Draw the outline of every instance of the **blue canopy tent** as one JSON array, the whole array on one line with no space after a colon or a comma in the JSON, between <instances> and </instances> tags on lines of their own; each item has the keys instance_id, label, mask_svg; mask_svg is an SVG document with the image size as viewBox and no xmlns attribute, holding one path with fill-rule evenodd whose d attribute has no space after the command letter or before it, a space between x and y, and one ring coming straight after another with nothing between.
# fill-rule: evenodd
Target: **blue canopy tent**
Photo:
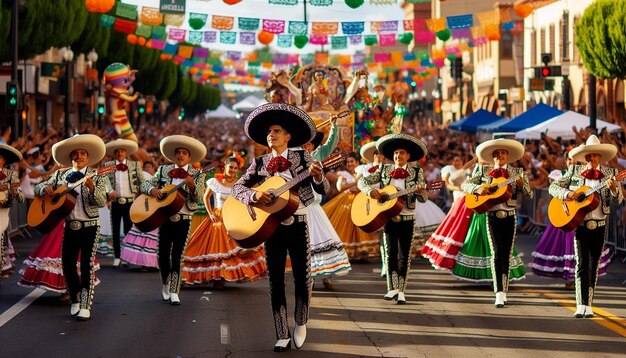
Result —
<instances>
[{"instance_id":1,"label":"blue canopy tent","mask_svg":"<svg viewBox=\"0 0 626 358\"><path fill-rule=\"evenodd\" d=\"M494 129L500 127L511 120L507 118L503 118L489 124L483 125L478 126L477 131L477 141L482 142L493 138L492 133Z\"/></svg>"},{"instance_id":2,"label":"blue canopy tent","mask_svg":"<svg viewBox=\"0 0 626 358\"><path fill-rule=\"evenodd\" d=\"M497 121L502 118L497 115L482 109L479 110L460 120L450 125L448 128L457 131L471 133L476 133L478 126L486 125Z\"/></svg>"},{"instance_id":3,"label":"blue canopy tent","mask_svg":"<svg viewBox=\"0 0 626 358\"><path fill-rule=\"evenodd\" d=\"M530 109L507 122L503 125L494 129L493 132L504 132L508 133L521 131L521 130L532 127L547 120L562 114L563 112L553 107L540 103Z\"/></svg>"}]
</instances>

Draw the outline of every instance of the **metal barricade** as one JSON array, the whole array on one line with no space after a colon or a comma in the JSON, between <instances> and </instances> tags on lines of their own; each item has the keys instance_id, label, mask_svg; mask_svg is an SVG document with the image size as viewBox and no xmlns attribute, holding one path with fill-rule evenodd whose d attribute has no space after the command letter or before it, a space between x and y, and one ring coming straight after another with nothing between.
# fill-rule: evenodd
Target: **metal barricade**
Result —
<instances>
[{"instance_id":1,"label":"metal barricade","mask_svg":"<svg viewBox=\"0 0 626 358\"><path fill-rule=\"evenodd\" d=\"M611 214L609 217L609 224L607 232L605 236L605 243L611 246L617 251L623 254L626 253L626 234L625 217L626 213L624 209L625 205L624 204L617 206L611 206Z\"/></svg>"}]
</instances>

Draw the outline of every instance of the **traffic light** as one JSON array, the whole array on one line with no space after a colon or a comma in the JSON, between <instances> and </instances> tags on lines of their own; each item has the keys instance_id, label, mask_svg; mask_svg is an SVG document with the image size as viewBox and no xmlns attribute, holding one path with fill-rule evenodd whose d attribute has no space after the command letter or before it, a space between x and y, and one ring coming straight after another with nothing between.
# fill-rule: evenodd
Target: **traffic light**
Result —
<instances>
[{"instance_id":1,"label":"traffic light","mask_svg":"<svg viewBox=\"0 0 626 358\"><path fill-rule=\"evenodd\" d=\"M105 98L103 97L98 97L97 106L97 114L101 116L105 114Z\"/></svg>"},{"instance_id":2,"label":"traffic light","mask_svg":"<svg viewBox=\"0 0 626 358\"><path fill-rule=\"evenodd\" d=\"M6 88L7 102L7 110L18 110L20 107L20 90L17 82L7 82Z\"/></svg>"},{"instance_id":3,"label":"traffic light","mask_svg":"<svg viewBox=\"0 0 626 358\"><path fill-rule=\"evenodd\" d=\"M463 67L462 59L461 58L457 58L452 61L452 77L455 79L462 79Z\"/></svg>"},{"instance_id":4,"label":"traffic light","mask_svg":"<svg viewBox=\"0 0 626 358\"><path fill-rule=\"evenodd\" d=\"M138 102L138 113L139 115L143 115L146 111L146 100L143 98L139 98L137 104Z\"/></svg>"},{"instance_id":5,"label":"traffic light","mask_svg":"<svg viewBox=\"0 0 626 358\"><path fill-rule=\"evenodd\" d=\"M549 66L545 65L547 66L536 67L535 70L535 78L542 78L555 77L562 76L561 65L551 65Z\"/></svg>"}]
</instances>

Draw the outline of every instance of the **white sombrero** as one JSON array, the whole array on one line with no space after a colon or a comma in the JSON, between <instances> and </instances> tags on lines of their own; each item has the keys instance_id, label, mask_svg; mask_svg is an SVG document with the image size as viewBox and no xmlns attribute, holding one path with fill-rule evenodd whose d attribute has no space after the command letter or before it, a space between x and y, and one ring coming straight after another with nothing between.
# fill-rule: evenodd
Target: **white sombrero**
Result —
<instances>
[{"instance_id":1,"label":"white sombrero","mask_svg":"<svg viewBox=\"0 0 626 358\"><path fill-rule=\"evenodd\" d=\"M99 162L104 158L106 150L105 144L99 136L91 134L77 134L72 137L56 143L52 147L52 154L53 158L58 164L69 167L72 167L72 161L70 155L74 150L81 149L85 150L88 154L88 161L87 166L91 166Z\"/></svg>"},{"instance_id":2,"label":"white sombrero","mask_svg":"<svg viewBox=\"0 0 626 358\"><path fill-rule=\"evenodd\" d=\"M196 139L194 138L183 135L171 135L161 140L160 145L160 149L163 156L171 162L175 162L176 157L175 155L176 149L181 148L187 149L190 153L191 158L190 163L195 163L205 158L207 150L205 145Z\"/></svg>"},{"instance_id":3,"label":"white sombrero","mask_svg":"<svg viewBox=\"0 0 626 358\"><path fill-rule=\"evenodd\" d=\"M22 160L22 154L16 149L8 145L4 144L0 144L0 156L2 156L5 160L5 165L12 164L21 160Z\"/></svg>"},{"instance_id":4,"label":"white sombrero","mask_svg":"<svg viewBox=\"0 0 626 358\"><path fill-rule=\"evenodd\" d=\"M377 150L376 147L376 143L377 142L373 141L367 143L361 147L360 152L361 157L367 161L369 163L373 163L374 161L374 154Z\"/></svg>"},{"instance_id":5,"label":"white sombrero","mask_svg":"<svg viewBox=\"0 0 626 358\"><path fill-rule=\"evenodd\" d=\"M106 143L106 154L110 156L114 155L115 150L120 149L125 149L127 154L129 156L135 153L138 149L138 145L135 141L124 139L119 138L115 140Z\"/></svg>"},{"instance_id":6,"label":"white sombrero","mask_svg":"<svg viewBox=\"0 0 626 358\"><path fill-rule=\"evenodd\" d=\"M409 135L400 133L401 134L388 134L379 138L376 142L376 147L381 154L388 159L394 161L394 151L400 148L406 150L410 155L408 162L417 161L426 156L428 152L426 146L421 140Z\"/></svg>"},{"instance_id":7,"label":"white sombrero","mask_svg":"<svg viewBox=\"0 0 626 358\"><path fill-rule=\"evenodd\" d=\"M614 145L610 144L602 144L596 135L591 135L587 140L585 144L580 145L569 152L569 157L575 161L582 162L587 162L584 155L591 154L599 154L602 156L601 163L605 163L614 158L617 153L617 149Z\"/></svg>"},{"instance_id":8,"label":"white sombrero","mask_svg":"<svg viewBox=\"0 0 626 358\"><path fill-rule=\"evenodd\" d=\"M521 159L524 154L525 150L524 146L519 142L515 140L499 138L500 139L489 140L484 142L477 146L476 150L476 154L479 159L492 165L494 162L492 154L494 150L502 149L507 151L509 155L509 163L512 163Z\"/></svg>"}]
</instances>

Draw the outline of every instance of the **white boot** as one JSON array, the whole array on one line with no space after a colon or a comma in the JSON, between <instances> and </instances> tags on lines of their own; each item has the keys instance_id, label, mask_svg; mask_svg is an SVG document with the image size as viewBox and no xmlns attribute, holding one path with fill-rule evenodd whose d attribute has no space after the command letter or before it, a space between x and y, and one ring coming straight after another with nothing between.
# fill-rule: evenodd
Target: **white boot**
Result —
<instances>
[{"instance_id":1,"label":"white boot","mask_svg":"<svg viewBox=\"0 0 626 358\"><path fill-rule=\"evenodd\" d=\"M163 285L162 288L162 298L164 301L168 301L170 298L169 285Z\"/></svg>"},{"instance_id":2,"label":"white boot","mask_svg":"<svg viewBox=\"0 0 626 358\"><path fill-rule=\"evenodd\" d=\"M81 308L79 312L76 317L80 321L85 321L90 319L91 318L89 309Z\"/></svg>"},{"instance_id":3,"label":"white boot","mask_svg":"<svg viewBox=\"0 0 626 358\"><path fill-rule=\"evenodd\" d=\"M180 305L180 301L179 297L177 293L171 292L170 295L170 304L175 305Z\"/></svg>"},{"instance_id":4,"label":"white boot","mask_svg":"<svg viewBox=\"0 0 626 358\"><path fill-rule=\"evenodd\" d=\"M584 317L586 318L590 318L594 317L594 314L591 306L585 306Z\"/></svg>"},{"instance_id":5,"label":"white boot","mask_svg":"<svg viewBox=\"0 0 626 358\"><path fill-rule=\"evenodd\" d=\"M501 308L504 307L504 293L502 292L497 292L495 296L495 305L497 308Z\"/></svg>"},{"instance_id":6,"label":"white boot","mask_svg":"<svg viewBox=\"0 0 626 358\"><path fill-rule=\"evenodd\" d=\"M505 305L508 303L507 297L507 293L505 292L503 292L503 301Z\"/></svg>"},{"instance_id":7,"label":"white boot","mask_svg":"<svg viewBox=\"0 0 626 358\"><path fill-rule=\"evenodd\" d=\"M76 316L79 313L80 309L80 304L78 303L72 303L71 306L70 312L72 316Z\"/></svg>"},{"instance_id":8,"label":"white boot","mask_svg":"<svg viewBox=\"0 0 626 358\"><path fill-rule=\"evenodd\" d=\"M399 294L399 290L398 289L394 289L387 292L387 293L384 297L385 300L392 300L395 296Z\"/></svg>"},{"instance_id":9,"label":"white boot","mask_svg":"<svg viewBox=\"0 0 626 358\"><path fill-rule=\"evenodd\" d=\"M120 266L121 262L122 261L118 258L114 258L113 263L113 268L118 268Z\"/></svg>"},{"instance_id":10,"label":"white boot","mask_svg":"<svg viewBox=\"0 0 626 358\"><path fill-rule=\"evenodd\" d=\"M399 292L397 298L397 304L405 304L406 302L406 300L404 292Z\"/></svg>"},{"instance_id":11,"label":"white boot","mask_svg":"<svg viewBox=\"0 0 626 358\"><path fill-rule=\"evenodd\" d=\"M307 332L306 328L306 324L301 326L296 324L296 326L294 330L294 334L293 338L295 347L299 350L303 345L305 341Z\"/></svg>"},{"instance_id":12,"label":"white boot","mask_svg":"<svg viewBox=\"0 0 626 358\"><path fill-rule=\"evenodd\" d=\"M584 305L577 305L577 308L574 314L575 319L576 318L580 318L584 317L585 311L586 306Z\"/></svg>"}]
</instances>

